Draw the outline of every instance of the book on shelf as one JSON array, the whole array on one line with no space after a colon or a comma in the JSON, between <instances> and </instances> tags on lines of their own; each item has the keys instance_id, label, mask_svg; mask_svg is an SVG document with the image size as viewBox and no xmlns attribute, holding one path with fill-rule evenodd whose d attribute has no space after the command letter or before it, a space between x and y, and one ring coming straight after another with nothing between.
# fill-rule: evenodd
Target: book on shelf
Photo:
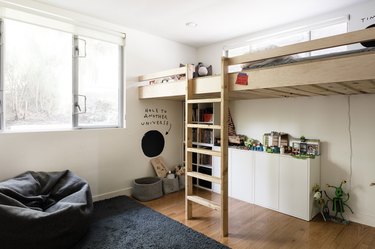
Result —
<instances>
[{"instance_id":1,"label":"book on shelf","mask_svg":"<svg viewBox=\"0 0 375 249\"><path fill-rule=\"evenodd\" d=\"M197 142L197 129L192 129L192 142Z\"/></svg>"},{"instance_id":2,"label":"book on shelf","mask_svg":"<svg viewBox=\"0 0 375 249\"><path fill-rule=\"evenodd\" d=\"M211 107L206 107L208 108L200 109L199 115L200 119L199 121L202 122L212 122L213 116L213 108Z\"/></svg>"},{"instance_id":3,"label":"book on shelf","mask_svg":"<svg viewBox=\"0 0 375 249\"><path fill-rule=\"evenodd\" d=\"M212 144L213 142L212 137L213 131L208 129L202 129L200 132L200 137L199 142L208 144Z\"/></svg>"},{"instance_id":4,"label":"book on shelf","mask_svg":"<svg viewBox=\"0 0 375 249\"><path fill-rule=\"evenodd\" d=\"M198 120L198 108L197 107L193 107L192 112L192 120L193 122L197 122Z\"/></svg>"},{"instance_id":5,"label":"book on shelf","mask_svg":"<svg viewBox=\"0 0 375 249\"><path fill-rule=\"evenodd\" d=\"M212 164L212 156L208 155L205 155L201 154L200 156L200 160L199 160L201 165L207 166L211 166Z\"/></svg>"}]
</instances>

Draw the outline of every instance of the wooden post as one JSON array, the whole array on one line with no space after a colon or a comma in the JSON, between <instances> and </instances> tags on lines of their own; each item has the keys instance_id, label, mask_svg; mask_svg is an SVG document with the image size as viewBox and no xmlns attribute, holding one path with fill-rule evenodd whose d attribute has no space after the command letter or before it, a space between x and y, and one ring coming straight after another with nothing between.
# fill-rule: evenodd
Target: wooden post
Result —
<instances>
[{"instance_id":1,"label":"wooden post","mask_svg":"<svg viewBox=\"0 0 375 249\"><path fill-rule=\"evenodd\" d=\"M223 237L228 236L228 109L228 91L228 64L226 58L222 58L222 62L221 93L221 143L220 141L221 149L221 195L221 232Z\"/></svg>"},{"instance_id":2,"label":"wooden post","mask_svg":"<svg viewBox=\"0 0 375 249\"><path fill-rule=\"evenodd\" d=\"M185 143L185 165L186 169L185 178L185 213L186 219L192 219L192 203L187 197L193 195L193 186L192 177L188 176L188 172L192 172L192 153L187 150L192 147L192 128L189 128L187 124L192 123L192 105L188 104L188 100L192 98L192 85L191 87L192 82L189 76L189 68L186 64L186 84L185 107L185 136L186 134Z\"/></svg>"}]
</instances>

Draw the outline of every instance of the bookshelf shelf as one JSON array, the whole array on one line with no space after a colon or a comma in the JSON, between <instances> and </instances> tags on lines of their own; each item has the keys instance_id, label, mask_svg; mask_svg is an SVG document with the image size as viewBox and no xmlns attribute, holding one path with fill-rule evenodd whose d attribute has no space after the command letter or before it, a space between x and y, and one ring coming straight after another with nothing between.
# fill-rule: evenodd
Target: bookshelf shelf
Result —
<instances>
[{"instance_id":1,"label":"bookshelf shelf","mask_svg":"<svg viewBox=\"0 0 375 249\"><path fill-rule=\"evenodd\" d=\"M191 123L195 124L214 125L220 125L220 103L196 103L198 104L193 104L192 119ZM212 150L213 145L214 147L215 137L220 137L220 129L204 128L192 128L192 140L193 147L204 149L208 149ZM212 175L212 156L193 153L193 170L202 173ZM195 186L211 190L212 188L212 183L204 180L193 178ZM185 141L183 142L183 164L185 164L185 153L184 149ZM185 125L185 113L183 113L183 122ZM183 135L184 141L185 139L185 129L182 130L184 131ZM185 104L183 102L183 107Z\"/></svg>"}]
</instances>

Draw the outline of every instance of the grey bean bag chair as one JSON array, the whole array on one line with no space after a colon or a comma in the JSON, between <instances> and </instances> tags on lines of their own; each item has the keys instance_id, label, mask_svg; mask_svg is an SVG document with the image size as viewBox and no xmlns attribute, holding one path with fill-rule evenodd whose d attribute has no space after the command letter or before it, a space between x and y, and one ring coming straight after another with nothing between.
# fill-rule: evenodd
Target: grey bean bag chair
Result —
<instances>
[{"instance_id":1,"label":"grey bean bag chair","mask_svg":"<svg viewBox=\"0 0 375 249\"><path fill-rule=\"evenodd\" d=\"M63 249L72 247L86 232L89 226L90 217L92 213L93 209L91 193L88 183L69 171L48 173L42 172L27 172L12 179L0 182L0 248L5 249Z\"/></svg>"}]
</instances>

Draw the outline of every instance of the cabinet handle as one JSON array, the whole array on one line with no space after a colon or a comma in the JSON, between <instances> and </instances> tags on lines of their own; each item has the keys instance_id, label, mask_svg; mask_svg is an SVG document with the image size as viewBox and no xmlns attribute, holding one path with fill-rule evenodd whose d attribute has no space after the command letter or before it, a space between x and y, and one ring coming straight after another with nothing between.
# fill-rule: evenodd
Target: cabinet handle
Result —
<instances>
[{"instance_id":1,"label":"cabinet handle","mask_svg":"<svg viewBox=\"0 0 375 249\"><path fill-rule=\"evenodd\" d=\"M375 186L375 182L371 183L370 182L370 186Z\"/></svg>"}]
</instances>

